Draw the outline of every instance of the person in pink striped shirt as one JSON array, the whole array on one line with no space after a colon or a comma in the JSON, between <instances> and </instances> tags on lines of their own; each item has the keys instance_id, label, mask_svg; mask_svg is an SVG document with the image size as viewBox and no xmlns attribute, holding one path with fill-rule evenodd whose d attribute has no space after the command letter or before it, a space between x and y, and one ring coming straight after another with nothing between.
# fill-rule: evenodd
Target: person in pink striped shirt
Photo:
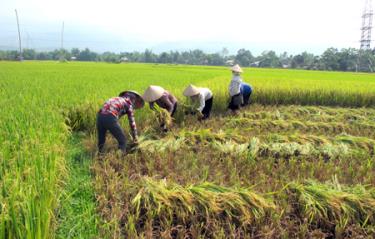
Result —
<instances>
[{"instance_id":1,"label":"person in pink striped shirt","mask_svg":"<svg viewBox=\"0 0 375 239\"><path fill-rule=\"evenodd\" d=\"M141 96L137 92L133 91L125 91L120 93L118 97L114 97L106 101L103 106L99 111L97 115L98 146L99 153L103 153L105 143L106 139L106 134L108 130L115 138L118 142L118 147L125 155L126 151L126 138L125 134L118 121L122 116L126 114L128 118L130 128L134 144L138 144L138 136L136 124L134 116L134 109L139 109L144 106L144 102Z\"/></svg>"}]
</instances>

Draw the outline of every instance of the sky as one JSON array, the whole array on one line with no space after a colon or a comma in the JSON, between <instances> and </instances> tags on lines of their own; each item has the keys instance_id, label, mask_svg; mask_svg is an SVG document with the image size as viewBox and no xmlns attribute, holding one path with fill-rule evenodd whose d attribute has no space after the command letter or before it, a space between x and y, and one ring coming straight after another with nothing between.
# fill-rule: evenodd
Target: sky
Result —
<instances>
[{"instance_id":1,"label":"sky","mask_svg":"<svg viewBox=\"0 0 375 239\"><path fill-rule=\"evenodd\" d=\"M35 48L41 50L59 48L61 44L61 28L64 21L64 48L80 47L85 47L102 52L107 50L117 52L150 49L156 52L175 50L182 50L199 48L208 52L217 52L226 47L233 53L240 48L246 48L258 54L265 50L274 50L279 53L286 51L293 54L300 53L306 51L319 54L329 47L343 48L352 47L359 48L361 17L365 0L210 0L89 0L66 0L62 1L48 0L0 0L0 49L18 47L15 8L18 12L21 26L22 40L24 47Z\"/></svg>"}]
</instances>

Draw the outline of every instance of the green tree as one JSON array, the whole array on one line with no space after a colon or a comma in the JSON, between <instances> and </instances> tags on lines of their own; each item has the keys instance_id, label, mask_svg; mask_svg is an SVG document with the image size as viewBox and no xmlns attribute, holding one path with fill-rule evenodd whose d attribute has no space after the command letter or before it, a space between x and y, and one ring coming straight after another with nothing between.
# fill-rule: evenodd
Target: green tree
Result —
<instances>
[{"instance_id":1,"label":"green tree","mask_svg":"<svg viewBox=\"0 0 375 239\"><path fill-rule=\"evenodd\" d=\"M149 63L157 62L157 57L151 50L147 49L146 49L144 53L144 62Z\"/></svg>"},{"instance_id":2,"label":"green tree","mask_svg":"<svg viewBox=\"0 0 375 239\"><path fill-rule=\"evenodd\" d=\"M325 70L339 70L340 66L339 65L339 53L337 49L335 48L329 48L323 53L322 58L321 60Z\"/></svg>"},{"instance_id":3,"label":"green tree","mask_svg":"<svg viewBox=\"0 0 375 239\"><path fill-rule=\"evenodd\" d=\"M120 62L120 55L118 55L112 52L103 52L105 53L101 54L100 59L102 61L114 63L116 63Z\"/></svg>"},{"instance_id":4,"label":"green tree","mask_svg":"<svg viewBox=\"0 0 375 239\"><path fill-rule=\"evenodd\" d=\"M374 72L375 68L375 57L371 50L361 50L359 51L358 62L358 69L359 71L368 72Z\"/></svg>"},{"instance_id":5,"label":"green tree","mask_svg":"<svg viewBox=\"0 0 375 239\"><path fill-rule=\"evenodd\" d=\"M34 49L23 49L23 58L26 60L34 60L36 59L36 55L37 55Z\"/></svg>"},{"instance_id":6,"label":"green tree","mask_svg":"<svg viewBox=\"0 0 375 239\"><path fill-rule=\"evenodd\" d=\"M274 51L264 51L259 58L260 64L259 62L259 67L267 67L274 68L281 67L281 64L279 58Z\"/></svg>"},{"instance_id":7,"label":"green tree","mask_svg":"<svg viewBox=\"0 0 375 239\"><path fill-rule=\"evenodd\" d=\"M210 65L214 65L218 66L226 64L225 63L224 58L218 53L213 53L215 54L211 54L207 55L208 63Z\"/></svg>"},{"instance_id":8,"label":"green tree","mask_svg":"<svg viewBox=\"0 0 375 239\"><path fill-rule=\"evenodd\" d=\"M71 55L78 58L80 54L80 50L77 48L72 48L71 51Z\"/></svg>"},{"instance_id":9,"label":"green tree","mask_svg":"<svg viewBox=\"0 0 375 239\"><path fill-rule=\"evenodd\" d=\"M97 58L97 53L93 52L92 52L87 48L84 49L86 50L81 51L78 57L78 60L83 61L95 61Z\"/></svg>"},{"instance_id":10,"label":"green tree","mask_svg":"<svg viewBox=\"0 0 375 239\"><path fill-rule=\"evenodd\" d=\"M357 69L358 57L358 52L356 49L352 48L347 48L349 49L342 49L341 52L338 53L339 57L338 62L340 71L354 71Z\"/></svg>"},{"instance_id":11,"label":"green tree","mask_svg":"<svg viewBox=\"0 0 375 239\"><path fill-rule=\"evenodd\" d=\"M170 63L172 62L171 57L167 52L162 52L164 53L161 53L158 59L158 62L161 63Z\"/></svg>"},{"instance_id":12,"label":"green tree","mask_svg":"<svg viewBox=\"0 0 375 239\"><path fill-rule=\"evenodd\" d=\"M240 64L241 66L245 66L245 67L250 65L250 63L254 61L254 57L253 56L249 50L241 49L239 51L238 49L237 56L236 54L235 59L236 63Z\"/></svg>"}]
</instances>

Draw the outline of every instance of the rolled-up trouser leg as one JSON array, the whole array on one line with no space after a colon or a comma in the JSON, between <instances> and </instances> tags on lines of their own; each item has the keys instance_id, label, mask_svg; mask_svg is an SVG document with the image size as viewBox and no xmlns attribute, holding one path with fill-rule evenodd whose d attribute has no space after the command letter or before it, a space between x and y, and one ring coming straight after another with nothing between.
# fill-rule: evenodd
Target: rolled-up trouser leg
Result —
<instances>
[{"instance_id":1,"label":"rolled-up trouser leg","mask_svg":"<svg viewBox=\"0 0 375 239\"><path fill-rule=\"evenodd\" d=\"M106 122L103 122L103 117L102 115L98 113L97 116L97 120L96 125L97 123L98 142L98 147L99 153L103 153L104 146L106 139L106 134L107 130L104 124Z\"/></svg>"}]
</instances>

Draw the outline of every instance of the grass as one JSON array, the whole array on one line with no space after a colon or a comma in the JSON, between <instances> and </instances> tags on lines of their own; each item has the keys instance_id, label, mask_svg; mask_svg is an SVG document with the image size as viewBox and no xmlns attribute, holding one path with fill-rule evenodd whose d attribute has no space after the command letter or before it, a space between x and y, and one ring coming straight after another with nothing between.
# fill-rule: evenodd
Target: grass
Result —
<instances>
[{"instance_id":1,"label":"grass","mask_svg":"<svg viewBox=\"0 0 375 239\"><path fill-rule=\"evenodd\" d=\"M81 144L82 136L76 134L72 136L69 142L69 147L66 158L69 175L68 175L60 201L62 206L57 216L57 222L58 224L55 237L58 238L96 238L98 235L98 231L100 219L98 217L96 213L96 208L95 197L92 184L90 170L91 158L84 149Z\"/></svg>"},{"instance_id":2,"label":"grass","mask_svg":"<svg viewBox=\"0 0 375 239\"><path fill-rule=\"evenodd\" d=\"M133 185L132 177L136 175L148 176L157 183L159 177L167 179L166 185L181 185L181 190L187 190L189 185L200 185L209 182L220 187L250 189L260 194L278 191L294 178L297 183L302 183L307 178L312 178L322 183L337 175L339 181L346 185L367 184L373 186L375 181L373 176L374 142L373 128L375 97L375 82L372 74L262 69L245 69L244 80L251 83L254 88L253 103L261 104L252 107L237 118L215 118L197 125L195 118L184 117L180 112L172 130L157 141L162 135L147 127L153 119L147 106L135 115L143 136L141 151L130 156L128 161L119 160L116 155L104 162L107 173L97 169L98 162L94 163L94 179L98 213L106 219L99 228L99 238L106 235L121 236L126 232L134 232L134 228L125 228L120 218L124 212L124 202L116 198ZM55 62L0 62L0 103L4 106L0 123L0 238L35 238L68 237L68 229L74 222L60 219L62 215L76 214L76 218L92 219L76 228L88 228L95 234L93 212L87 213L86 208L74 209L74 197L65 197L77 187L71 179L76 173L70 168L69 151L73 148L69 141L72 136L71 131L84 130L90 134L94 133L95 112L107 98L117 95L120 91L130 88L142 92L150 84L160 85L176 95L180 101L185 101L181 91L190 83L211 88L214 93L214 116L224 115L227 98L227 87L231 74L226 68L170 65L79 63L60 64ZM249 232L266 236L271 227L282 236L282 231L277 229L281 224L274 219L268 227ZM88 186L82 183L88 191L82 191L82 195L70 194L79 198L82 204L93 205ZM217 231L217 237L228 236L229 231L239 236L244 232L230 226ZM352 231L367 234L369 229L356 229ZM113 208L109 209L103 206L108 199ZM118 168L128 170L126 174L119 174ZM280 106L289 104L306 105L310 106ZM355 107L355 109L337 108L338 106ZM94 142L89 139L87 145L93 147ZM82 179L88 180L87 170ZM137 220L135 215L127 220ZM314 233L308 228L305 233ZM301 226L298 233L304 233ZM138 184L138 190L144 186ZM197 238L201 233L196 231Z\"/></svg>"}]
</instances>

